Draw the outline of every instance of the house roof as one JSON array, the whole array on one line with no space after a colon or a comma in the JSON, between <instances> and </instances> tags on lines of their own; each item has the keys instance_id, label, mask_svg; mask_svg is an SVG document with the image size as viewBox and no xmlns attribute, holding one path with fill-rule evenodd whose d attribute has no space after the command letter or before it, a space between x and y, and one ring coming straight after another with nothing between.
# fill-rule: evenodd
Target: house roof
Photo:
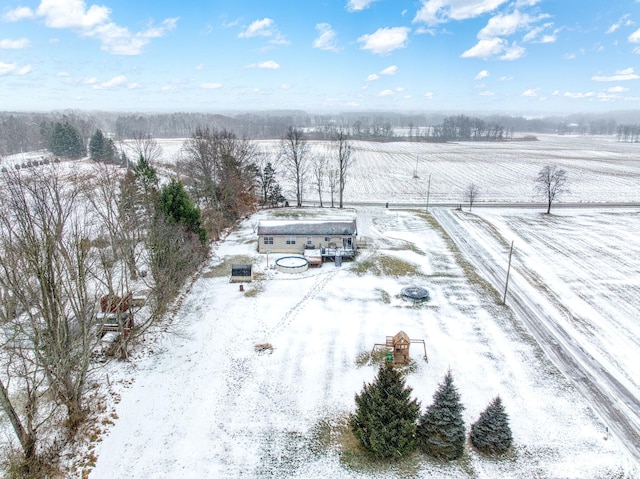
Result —
<instances>
[{"instance_id":1,"label":"house roof","mask_svg":"<svg viewBox=\"0 0 640 479\"><path fill-rule=\"evenodd\" d=\"M297 221L293 220L287 221L280 221L262 220L258 225L258 235L295 235L318 236L334 236L353 235L357 234L356 220L313 220Z\"/></svg>"}]
</instances>

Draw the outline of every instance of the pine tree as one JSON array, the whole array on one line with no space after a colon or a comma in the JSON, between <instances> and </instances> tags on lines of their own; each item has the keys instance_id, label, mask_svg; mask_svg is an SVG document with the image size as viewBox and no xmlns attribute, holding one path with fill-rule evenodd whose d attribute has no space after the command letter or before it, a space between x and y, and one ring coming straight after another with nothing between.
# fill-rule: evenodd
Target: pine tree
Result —
<instances>
[{"instance_id":1,"label":"pine tree","mask_svg":"<svg viewBox=\"0 0 640 479\"><path fill-rule=\"evenodd\" d=\"M102 154L104 146L104 142L105 138L101 130L97 129L90 139L89 148L90 158L94 160L102 160Z\"/></svg>"},{"instance_id":2,"label":"pine tree","mask_svg":"<svg viewBox=\"0 0 640 479\"><path fill-rule=\"evenodd\" d=\"M89 150L91 159L98 161L113 161L116 156L116 150L112 139L105 136L100 129L97 129L90 141Z\"/></svg>"},{"instance_id":3,"label":"pine tree","mask_svg":"<svg viewBox=\"0 0 640 479\"><path fill-rule=\"evenodd\" d=\"M355 436L364 448L375 456L381 458L400 457L414 451L416 443L416 424L419 414L420 406L416 399L410 399L412 389L405 386L404 380L399 371L389 364L381 366L375 379L372 383L365 385L361 393L355 395L357 410L349 419L349 424Z\"/></svg>"},{"instance_id":4,"label":"pine tree","mask_svg":"<svg viewBox=\"0 0 640 479\"><path fill-rule=\"evenodd\" d=\"M160 192L158 203L158 210L163 213L169 222L183 224L188 231L196 234L202 244L206 244L207 240L207 234L201 224L201 210L195 206L194 202L180 181L172 179L169 183L163 186Z\"/></svg>"},{"instance_id":5,"label":"pine tree","mask_svg":"<svg viewBox=\"0 0 640 479\"><path fill-rule=\"evenodd\" d=\"M508 418L501 400L498 395L487 407L481 414L478 420L471 426L470 439L473 446L480 451L487 454L501 454L507 451L511 447L513 440Z\"/></svg>"},{"instance_id":6,"label":"pine tree","mask_svg":"<svg viewBox=\"0 0 640 479\"><path fill-rule=\"evenodd\" d=\"M79 158L85 155L86 151L82 142L80 135L76 129L68 123L55 122L50 128L44 127L43 131L46 135L47 147L51 153L57 156L72 158Z\"/></svg>"},{"instance_id":7,"label":"pine tree","mask_svg":"<svg viewBox=\"0 0 640 479\"><path fill-rule=\"evenodd\" d=\"M454 383L450 369L434 395L434 401L420 418L417 427L417 436L419 445L424 452L436 458L448 460L455 460L463 455L466 436L464 422L462 416L463 407L460 401L460 396Z\"/></svg>"}]
</instances>

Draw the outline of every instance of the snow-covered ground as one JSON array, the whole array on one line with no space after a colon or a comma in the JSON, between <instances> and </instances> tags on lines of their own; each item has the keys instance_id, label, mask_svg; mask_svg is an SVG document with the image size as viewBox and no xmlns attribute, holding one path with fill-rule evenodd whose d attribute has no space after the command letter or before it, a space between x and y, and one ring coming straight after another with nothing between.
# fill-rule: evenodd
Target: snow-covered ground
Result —
<instances>
[{"instance_id":1,"label":"snow-covered ground","mask_svg":"<svg viewBox=\"0 0 640 479\"><path fill-rule=\"evenodd\" d=\"M270 214L264 211L247 220L216 248L214 259L194 285L171 324L175 333L153 338L130 364L111 363L108 374L121 402L115 408L118 418L97 447L98 463L90 478L314 477L587 478L638 477L638 470L623 445L613 436L574 386L554 367L510 308L501 305L496 291L474 276L437 225L419 212L370 207L356 210L359 234L372 239L372 246L354 262L337 267L330 263L295 276L266 268L266 257L256 254L255 223ZM468 449L465 461L442 465L418 455L402 467L361 468L341 459L339 445L317 440L322 424L337 424L354 410L354 394L376 374L375 366L357 366L357 356L400 330L425 341L430 362L423 362L420 348L411 348L419 367L406 378L424 410L449 367L465 404L464 419L469 426L495 395L500 395L510 416L515 443L514 454L505 459L488 459ZM638 279L640 269L637 262L624 262L628 244L637 251L638 241L633 234L638 213L629 209L601 214L578 211L553 218L566 235L555 243L556 254L534 256L536 238L545 236L540 217L532 212L510 215L499 210L482 213L511 236L505 225L517 220L516 231L530 249L518 250L518 261L528 262L550 289L567 288L578 298L581 284L599 288L592 293L613 294L621 283L615 265L598 264L600 275L589 274L590 250L572 248L572 238L588 227L608 232L608 257L629 266L619 274ZM636 307L631 299L618 302L611 298L609 313L617 322L608 325L597 316L586 340L602 351L621 345L606 356L637 383L632 366L640 361ZM391 256L416 267L418 274L398 277L356 274L354 268L362 261ZM252 258L259 275L243 292L227 278L235 258ZM400 290L411 283L428 288L431 301L418 306L401 300ZM591 318L583 306L574 311L588 331ZM271 354L256 353L254 345L268 342L275 348ZM337 212L325 209L316 214L336 216ZM625 334L618 332L622 323L628 328ZM279 256L271 254L270 265Z\"/></svg>"},{"instance_id":2,"label":"snow-covered ground","mask_svg":"<svg viewBox=\"0 0 640 479\"><path fill-rule=\"evenodd\" d=\"M434 144L354 142L355 154L345 193L346 202L390 203L391 208L364 206L357 208L358 232L372 241L355 263L331 264L293 276L266 267L267 258L256 253L255 224L270 215L264 211L247 220L221 244L173 318L167 318L167 334L148 336L129 363L113 362L106 367L112 396L101 426L106 432L96 445L97 465L90 478L313 477L585 478L640 477L638 466L627 451L640 443L622 444L595 405L582 394L579 374L561 373L551 350L540 347L508 299L504 307L499 286L489 277L506 266L509 242L514 241L512 287L575 338L575 345L636 396L639 390L640 336L638 296L640 272L640 209L555 209L550 217L532 209L474 208L474 214L433 207L430 215L393 207L401 203L424 208L428 191L430 203L464 203L464 189L472 182L480 187L478 202L526 202L534 200L534 178L542 166L555 163L568 171L570 191L560 199L569 203L640 202L639 144L619 143L612 137L538 135L538 142ZM400 467L361 468L342 458L335 439L326 444L324 424L340 424L354 408L353 395L375 376L375 367L355 364L359 355L400 330L425 341L430 362L422 363L419 348L411 349L419 367L406 378L425 409L447 369L451 369L465 406L465 421L469 426L495 395L500 395L509 413L515 440L514 453L504 460L489 459L469 450L463 462L441 465L419 455ZM354 268L362 261L389 256L417 267L419 274L399 277L355 274ZM253 261L260 274L243 292L227 281L232 263ZM474 240L482 254L466 252L447 238L436 220ZM417 306L400 299L401 288L415 283L431 292L430 302ZM160 140L166 164L176 162L183 140ZM3 167L42 156L40 152L5 158ZM310 143L313 154L331 154L327 142ZM255 352L257 343L271 343L273 354ZM259 142L264 151L275 153L279 142ZM339 212L325 208L313 213L333 217ZM307 192L304 201L318 203L317 195ZM268 255L271 267L279 255ZM283 176L285 191L292 189Z\"/></svg>"}]
</instances>

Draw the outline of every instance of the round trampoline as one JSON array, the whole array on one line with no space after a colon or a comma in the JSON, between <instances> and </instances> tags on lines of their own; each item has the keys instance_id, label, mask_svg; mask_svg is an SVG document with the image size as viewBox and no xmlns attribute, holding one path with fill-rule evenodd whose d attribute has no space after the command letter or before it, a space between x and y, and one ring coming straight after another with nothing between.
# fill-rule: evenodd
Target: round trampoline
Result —
<instances>
[{"instance_id":1,"label":"round trampoline","mask_svg":"<svg viewBox=\"0 0 640 479\"><path fill-rule=\"evenodd\" d=\"M402 296L406 299L413 302L420 302L428 300L430 296L428 290L424 288L417 286L410 286L404 287L401 291Z\"/></svg>"},{"instance_id":2,"label":"round trampoline","mask_svg":"<svg viewBox=\"0 0 640 479\"><path fill-rule=\"evenodd\" d=\"M306 258L299 256L286 256L276 260L275 264L278 271L291 274L300 273L306 271L308 268L308 262Z\"/></svg>"}]
</instances>

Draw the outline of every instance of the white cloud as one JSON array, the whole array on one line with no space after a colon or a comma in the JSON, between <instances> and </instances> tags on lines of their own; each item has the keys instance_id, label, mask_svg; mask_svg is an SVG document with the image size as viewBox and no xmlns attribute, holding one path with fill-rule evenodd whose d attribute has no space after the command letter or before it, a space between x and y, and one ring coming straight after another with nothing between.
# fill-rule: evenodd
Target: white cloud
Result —
<instances>
[{"instance_id":1,"label":"white cloud","mask_svg":"<svg viewBox=\"0 0 640 479\"><path fill-rule=\"evenodd\" d=\"M393 75L397 73L398 68L395 64L384 69L380 72L380 74L385 75Z\"/></svg>"},{"instance_id":2,"label":"white cloud","mask_svg":"<svg viewBox=\"0 0 640 479\"><path fill-rule=\"evenodd\" d=\"M291 89L291 85L287 83L283 83L280 85L280 89L283 90L287 90Z\"/></svg>"},{"instance_id":3,"label":"white cloud","mask_svg":"<svg viewBox=\"0 0 640 479\"><path fill-rule=\"evenodd\" d=\"M35 12L27 7L19 7L12 10L7 11L3 16L3 20L7 22L14 22L19 21L25 19L31 19L35 17Z\"/></svg>"},{"instance_id":4,"label":"white cloud","mask_svg":"<svg viewBox=\"0 0 640 479\"><path fill-rule=\"evenodd\" d=\"M93 88L101 90L110 89L116 88L123 85L127 81L125 75L119 75L107 81L100 83L93 84Z\"/></svg>"},{"instance_id":5,"label":"white cloud","mask_svg":"<svg viewBox=\"0 0 640 479\"><path fill-rule=\"evenodd\" d=\"M377 95L379 97L385 97L394 95L394 91L389 89L388 89L380 91Z\"/></svg>"},{"instance_id":6,"label":"white cloud","mask_svg":"<svg viewBox=\"0 0 640 479\"><path fill-rule=\"evenodd\" d=\"M451 20L463 20L477 17L486 13L492 12L502 5L508 2L508 0L422 0L422 5L414 18L413 22L421 22L430 25L434 25L440 23L445 23Z\"/></svg>"},{"instance_id":7,"label":"white cloud","mask_svg":"<svg viewBox=\"0 0 640 479\"><path fill-rule=\"evenodd\" d=\"M367 81L374 81L379 79L380 78L379 75L375 74L371 74L367 77Z\"/></svg>"},{"instance_id":8,"label":"white cloud","mask_svg":"<svg viewBox=\"0 0 640 479\"><path fill-rule=\"evenodd\" d=\"M9 75L15 75L22 76L27 74L32 71L31 65L27 65L20 67L15 63L6 63L0 61L0 76Z\"/></svg>"},{"instance_id":9,"label":"white cloud","mask_svg":"<svg viewBox=\"0 0 640 479\"><path fill-rule=\"evenodd\" d=\"M550 16L546 14L541 14L534 16L516 10L508 14L498 14L490 18L486 26L477 33L478 43L474 46L462 53L461 58L478 58L485 59L497 56L501 60L514 60L522 57L525 53L525 49L514 42L510 45L506 38L523 29L530 29L523 38L524 42L533 41L544 31L553 26L553 23L547 23L542 26L531 28L532 24ZM546 34L538 41L542 43L551 43L555 41L558 29L552 34Z\"/></svg>"},{"instance_id":10,"label":"white cloud","mask_svg":"<svg viewBox=\"0 0 640 479\"><path fill-rule=\"evenodd\" d=\"M142 86L140 83L136 82L132 82L127 85L127 89L131 90L136 89L138 89L142 87Z\"/></svg>"},{"instance_id":11,"label":"white cloud","mask_svg":"<svg viewBox=\"0 0 640 479\"><path fill-rule=\"evenodd\" d=\"M491 57L500 53L505 50L505 41L499 37L487 40L481 40L473 47L462 53L461 58L480 58L482 59Z\"/></svg>"},{"instance_id":12,"label":"white cloud","mask_svg":"<svg viewBox=\"0 0 640 479\"><path fill-rule=\"evenodd\" d=\"M614 75L604 76L606 75L596 75L591 78L594 81L604 82L613 81L624 81L640 79L640 75L634 72L634 68L630 67L625 69L616 71Z\"/></svg>"},{"instance_id":13,"label":"white cloud","mask_svg":"<svg viewBox=\"0 0 640 479\"><path fill-rule=\"evenodd\" d=\"M279 69L280 65L276 62L272 60L267 61L261 62L257 64L257 68L264 69Z\"/></svg>"},{"instance_id":14,"label":"white cloud","mask_svg":"<svg viewBox=\"0 0 640 479\"><path fill-rule=\"evenodd\" d=\"M486 90L479 93L480 96L494 96L495 94L494 92L487 90Z\"/></svg>"},{"instance_id":15,"label":"white cloud","mask_svg":"<svg viewBox=\"0 0 640 479\"><path fill-rule=\"evenodd\" d=\"M88 7L84 0L41 0L40 4L34 11L24 7L7 12L3 17L12 21L33 18L42 18L46 27L60 29L70 29L85 37L98 39L101 43L101 49L108 53L118 55L140 55L143 47L150 43L151 39L161 37L176 27L177 18L167 18L158 26L149 25L145 30L133 34L125 27L119 26L110 20L111 10L105 6L92 5Z\"/></svg>"},{"instance_id":16,"label":"white cloud","mask_svg":"<svg viewBox=\"0 0 640 479\"><path fill-rule=\"evenodd\" d=\"M611 25L607 31L606 30L606 34L610 34L613 33L623 26L629 26L633 25L633 21L630 19L630 15L628 14L624 14L618 21Z\"/></svg>"},{"instance_id":17,"label":"white cloud","mask_svg":"<svg viewBox=\"0 0 640 479\"><path fill-rule=\"evenodd\" d=\"M528 89L521 93L521 96L526 97L534 97L538 96L538 94L539 88L534 88L532 89Z\"/></svg>"},{"instance_id":18,"label":"white cloud","mask_svg":"<svg viewBox=\"0 0 640 479\"><path fill-rule=\"evenodd\" d=\"M369 7L369 5L375 2L377 0L349 0L346 6L346 10L350 12L360 11L365 9Z\"/></svg>"},{"instance_id":19,"label":"white cloud","mask_svg":"<svg viewBox=\"0 0 640 479\"><path fill-rule=\"evenodd\" d=\"M411 30L407 27L390 27L388 28L381 28L371 34L364 35L358 38L357 41L362 44L361 49L370 51L375 54L385 55L397 49L405 47L408 40L408 35Z\"/></svg>"},{"instance_id":20,"label":"white cloud","mask_svg":"<svg viewBox=\"0 0 640 479\"><path fill-rule=\"evenodd\" d=\"M423 96L428 99L432 99L434 95L434 93L432 92L426 92Z\"/></svg>"},{"instance_id":21,"label":"white cloud","mask_svg":"<svg viewBox=\"0 0 640 479\"><path fill-rule=\"evenodd\" d=\"M495 37L509 36L521 29L525 28L532 23L535 19L527 14L523 14L516 10L515 12L506 15L500 14L490 18L486 26L482 29L480 31L477 36L480 39L489 39Z\"/></svg>"},{"instance_id":22,"label":"white cloud","mask_svg":"<svg viewBox=\"0 0 640 479\"><path fill-rule=\"evenodd\" d=\"M0 49L23 49L28 48L30 44L29 40L25 38L14 40L8 39L4 39L0 40Z\"/></svg>"},{"instance_id":23,"label":"white cloud","mask_svg":"<svg viewBox=\"0 0 640 479\"><path fill-rule=\"evenodd\" d=\"M240 38L262 37L269 38L269 43L283 45L288 45L289 41L281 34L272 18L262 18L264 19L256 20L253 22L243 31L237 36Z\"/></svg>"},{"instance_id":24,"label":"white cloud","mask_svg":"<svg viewBox=\"0 0 640 479\"><path fill-rule=\"evenodd\" d=\"M318 49L336 52L340 51L336 38L336 32L332 29L330 24L326 23L318 23L315 27L319 33L319 37L315 39L313 43L313 47Z\"/></svg>"},{"instance_id":25,"label":"white cloud","mask_svg":"<svg viewBox=\"0 0 640 479\"><path fill-rule=\"evenodd\" d=\"M489 72L486 70L482 70L475 76L475 80L481 80L488 77L489 76Z\"/></svg>"},{"instance_id":26,"label":"white cloud","mask_svg":"<svg viewBox=\"0 0 640 479\"><path fill-rule=\"evenodd\" d=\"M205 65L201 63L201 64L196 65L195 68L196 70L200 71L204 69Z\"/></svg>"},{"instance_id":27,"label":"white cloud","mask_svg":"<svg viewBox=\"0 0 640 479\"><path fill-rule=\"evenodd\" d=\"M275 24L273 20L269 18L264 18L260 20L255 20L245 31L241 32L238 36L240 38L249 38L259 36L265 37L272 36L275 32Z\"/></svg>"},{"instance_id":28,"label":"white cloud","mask_svg":"<svg viewBox=\"0 0 640 479\"><path fill-rule=\"evenodd\" d=\"M84 0L42 0L36 11L36 15L40 17L44 17L45 25L51 28L87 29L91 29L97 26L108 22L111 11L108 7L93 5L87 9Z\"/></svg>"},{"instance_id":29,"label":"white cloud","mask_svg":"<svg viewBox=\"0 0 640 479\"><path fill-rule=\"evenodd\" d=\"M516 44L512 44L511 46L505 49L505 54L499 57L502 60L510 61L518 59L525 55L525 49Z\"/></svg>"},{"instance_id":30,"label":"white cloud","mask_svg":"<svg viewBox=\"0 0 640 479\"><path fill-rule=\"evenodd\" d=\"M203 83L199 86L204 89L220 89L224 86L220 83Z\"/></svg>"},{"instance_id":31,"label":"white cloud","mask_svg":"<svg viewBox=\"0 0 640 479\"><path fill-rule=\"evenodd\" d=\"M64 71L61 71L55 74L57 75L55 76L60 77L70 77L70 75L69 73Z\"/></svg>"},{"instance_id":32,"label":"white cloud","mask_svg":"<svg viewBox=\"0 0 640 479\"><path fill-rule=\"evenodd\" d=\"M632 43L640 43L640 29L637 30L628 36L628 41Z\"/></svg>"},{"instance_id":33,"label":"white cloud","mask_svg":"<svg viewBox=\"0 0 640 479\"><path fill-rule=\"evenodd\" d=\"M276 62L272 60L267 60L269 61L265 61L257 63L247 65L243 68L248 69L254 68L265 69L279 69L280 65Z\"/></svg>"},{"instance_id":34,"label":"white cloud","mask_svg":"<svg viewBox=\"0 0 640 479\"><path fill-rule=\"evenodd\" d=\"M630 90L628 88L621 86L614 86L616 87L611 87L606 90L610 93L622 93Z\"/></svg>"},{"instance_id":35,"label":"white cloud","mask_svg":"<svg viewBox=\"0 0 640 479\"><path fill-rule=\"evenodd\" d=\"M590 98L595 96L597 94L594 92L566 92L565 91L564 96L571 98L579 99L584 98Z\"/></svg>"}]
</instances>

